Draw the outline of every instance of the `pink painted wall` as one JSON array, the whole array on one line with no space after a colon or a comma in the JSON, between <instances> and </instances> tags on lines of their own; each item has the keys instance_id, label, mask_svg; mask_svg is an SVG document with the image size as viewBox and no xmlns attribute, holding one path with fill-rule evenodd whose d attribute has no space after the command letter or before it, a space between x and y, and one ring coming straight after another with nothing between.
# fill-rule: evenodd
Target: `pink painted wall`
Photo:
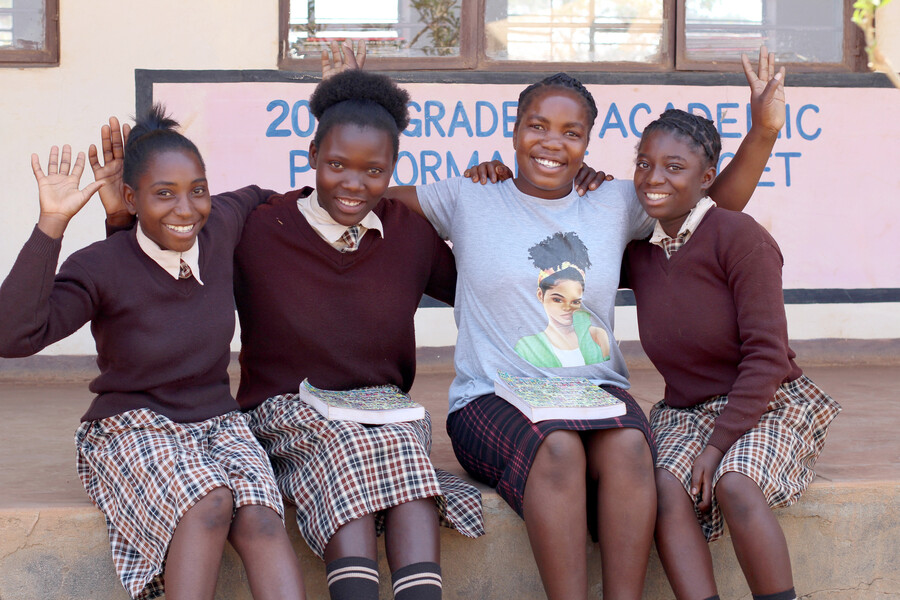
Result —
<instances>
[{"instance_id":1,"label":"pink painted wall","mask_svg":"<svg viewBox=\"0 0 900 600\"><path fill-rule=\"evenodd\" d=\"M900 220L896 212L900 203L900 165L896 159L900 132L900 92L892 89L828 88L787 88L788 121L748 211L774 234L785 254L785 288L900 288ZM314 183L314 173L308 169L306 152L315 127L306 102L315 84L277 83L155 83L153 100L163 102L204 154L213 191L222 191L253 183L281 191ZM412 97L410 127L401 139L401 154L395 174L396 183L421 183L451 176L475 162L498 156L509 165L514 164L511 137L516 99L523 85L405 84ZM600 108L586 162L619 178L631 178L637 133L670 103L711 117L720 124L725 154L735 150L748 129L747 90L741 87L690 87L641 85L589 86Z\"/></svg>"}]
</instances>

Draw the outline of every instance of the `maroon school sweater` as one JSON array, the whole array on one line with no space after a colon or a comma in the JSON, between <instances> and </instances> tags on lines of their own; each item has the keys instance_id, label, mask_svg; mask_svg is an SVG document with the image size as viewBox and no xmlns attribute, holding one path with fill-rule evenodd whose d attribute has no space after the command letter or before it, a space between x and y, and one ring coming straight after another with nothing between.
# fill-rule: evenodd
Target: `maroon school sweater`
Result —
<instances>
[{"instance_id":1,"label":"maroon school sweater","mask_svg":"<svg viewBox=\"0 0 900 600\"><path fill-rule=\"evenodd\" d=\"M5 357L28 356L73 333L89 320L96 344L100 374L88 387L97 395L82 421L96 420L144 406L177 422L201 421L239 408L230 393L227 370L234 327L232 254L247 215L272 192L253 187L214 197L210 218L199 234L202 287L194 278L175 280L139 248L133 227L70 255L54 278L61 243L35 229L0 290L0 355Z\"/></svg>"},{"instance_id":2,"label":"maroon school sweater","mask_svg":"<svg viewBox=\"0 0 900 600\"><path fill-rule=\"evenodd\" d=\"M408 392L415 374L415 345L414 314L423 293L450 304L455 293L456 271L452 253L427 222L395 201L383 200L373 209L384 225L384 238L375 231L368 231L356 252L342 253L321 239L298 210L297 199L312 192L311 187L274 197L250 215L235 255L235 295L241 326L241 384L236 398L243 409L252 409L274 395L297 392L300 382L307 377L313 385L326 389L349 389L371 385L394 384Z\"/></svg>"},{"instance_id":3,"label":"maroon school sweater","mask_svg":"<svg viewBox=\"0 0 900 600\"><path fill-rule=\"evenodd\" d=\"M724 452L744 433L755 426L779 386L800 376L803 372L793 361L795 354L789 347L783 297L781 272L783 259L775 240L748 215L712 207L686 244L667 260L662 249L645 241L633 241L627 248L623 268L624 279L635 292L641 343L648 356L665 379L665 403L678 408L695 406L719 394L728 394L728 404L716 421L709 443Z\"/></svg>"}]
</instances>

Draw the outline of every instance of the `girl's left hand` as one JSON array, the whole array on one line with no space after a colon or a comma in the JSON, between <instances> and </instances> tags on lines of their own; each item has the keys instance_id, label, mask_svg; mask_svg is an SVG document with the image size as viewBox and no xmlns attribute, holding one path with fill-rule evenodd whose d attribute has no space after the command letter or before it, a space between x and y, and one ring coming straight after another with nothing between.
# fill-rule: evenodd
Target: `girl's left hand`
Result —
<instances>
[{"instance_id":1,"label":"girl's left hand","mask_svg":"<svg viewBox=\"0 0 900 600\"><path fill-rule=\"evenodd\" d=\"M713 489L712 484L713 477L724 455L722 451L712 446L707 446L695 460L692 469L691 494L700 511L705 513L711 510Z\"/></svg>"},{"instance_id":2,"label":"girl's left hand","mask_svg":"<svg viewBox=\"0 0 900 600\"><path fill-rule=\"evenodd\" d=\"M505 164L497 160L483 162L464 171L463 176L471 179L472 182L477 183L486 184L488 180L492 183L496 183L504 181L512 177L513 173Z\"/></svg>"},{"instance_id":3,"label":"girl's left hand","mask_svg":"<svg viewBox=\"0 0 900 600\"><path fill-rule=\"evenodd\" d=\"M785 70L783 66L776 71L774 53L769 53L765 46L760 46L758 69L755 73L749 58L743 53L741 57L744 72L751 90L751 99L750 97L752 127L762 127L777 135L785 123L785 99L784 84Z\"/></svg>"}]
</instances>

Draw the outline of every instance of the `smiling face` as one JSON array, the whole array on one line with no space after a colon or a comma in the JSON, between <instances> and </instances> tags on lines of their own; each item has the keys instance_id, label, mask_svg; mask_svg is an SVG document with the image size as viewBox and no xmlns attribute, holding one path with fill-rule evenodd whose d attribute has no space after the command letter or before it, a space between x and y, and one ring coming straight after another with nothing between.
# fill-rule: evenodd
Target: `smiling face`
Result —
<instances>
[{"instance_id":1,"label":"smiling face","mask_svg":"<svg viewBox=\"0 0 900 600\"><path fill-rule=\"evenodd\" d=\"M332 127L318 145L311 143L309 151L310 166L316 170L316 186L319 205L338 223L348 226L356 225L378 204L389 184L394 166L392 137L388 132L378 128L347 124Z\"/></svg>"},{"instance_id":2,"label":"smiling face","mask_svg":"<svg viewBox=\"0 0 900 600\"><path fill-rule=\"evenodd\" d=\"M124 189L124 199L129 211L137 216L142 231L161 248L181 252L189 250L195 242L198 234L207 221L211 208L211 201L205 171L198 156L192 152L178 149L160 151L148 158L143 171L137 178L135 187L125 184Z\"/></svg>"},{"instance_id":3,"label":"smiling face","mask_svg":"<svg viewBox=\"0 0 900 600\"><path fill-rule=\"evenodd\" d=\"M558 328L571 328L573 323L573 313L581 308L584 288L580 282L572 280L562 279L546 290L538 289L537 296L541 302L550 320L550 324Z\"/></svg>"},{"instance_id":4,"label":"smiling face","mask_svg":"<svg viewBox=\"0 0 900 600\"><path fill-rule=\"evenodd\" d=\"M563 88L549 87L539 92L524 108L513 132L513 143L516 153L518 172L515 183L519 190L529 195L544 199L555 199L564 197L572 191L574 178L582 165L588 142L590 126L587 109L584 99L573 91Z\"/></svg>"},{"instance_id":5,"label":"smiling face","mask_svg":"<svg viewBox=\"0 0 900 600\"><path fill-rule=\"evenodd\" d=\"M675 238L689 213L706 192L715 179L716 169L699 149L683 136L664 130L655 130L643 137L639 146L634 175L634 183L638 198L648 215L659 220L666 234Z\"/></svg>"}]
</instances>

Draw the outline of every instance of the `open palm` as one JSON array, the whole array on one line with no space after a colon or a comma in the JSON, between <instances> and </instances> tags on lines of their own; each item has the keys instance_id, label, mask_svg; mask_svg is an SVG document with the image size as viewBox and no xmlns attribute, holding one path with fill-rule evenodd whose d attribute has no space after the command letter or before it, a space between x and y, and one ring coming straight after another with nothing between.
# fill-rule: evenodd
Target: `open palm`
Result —
<instances>
[{"instance_id":1,"label":"open palm","mask_svg":"<svg viewBox=\"0 0 900 600\"><path fill-rule=\"evenodd\" d=\"M74 165L71 164L71 149L69 145L63 145L61 156L58 146L53 146L51 150L46 175L41 167L38 155L32 153L32 166L39 190L39 197L42 220L48 219L64 226L85 205L90 197L105 183L101 180L87 185L84 189L79 189L79 182L85 166L85 157L83 152L78 154Z\"/></svg>"}]
</instances>

